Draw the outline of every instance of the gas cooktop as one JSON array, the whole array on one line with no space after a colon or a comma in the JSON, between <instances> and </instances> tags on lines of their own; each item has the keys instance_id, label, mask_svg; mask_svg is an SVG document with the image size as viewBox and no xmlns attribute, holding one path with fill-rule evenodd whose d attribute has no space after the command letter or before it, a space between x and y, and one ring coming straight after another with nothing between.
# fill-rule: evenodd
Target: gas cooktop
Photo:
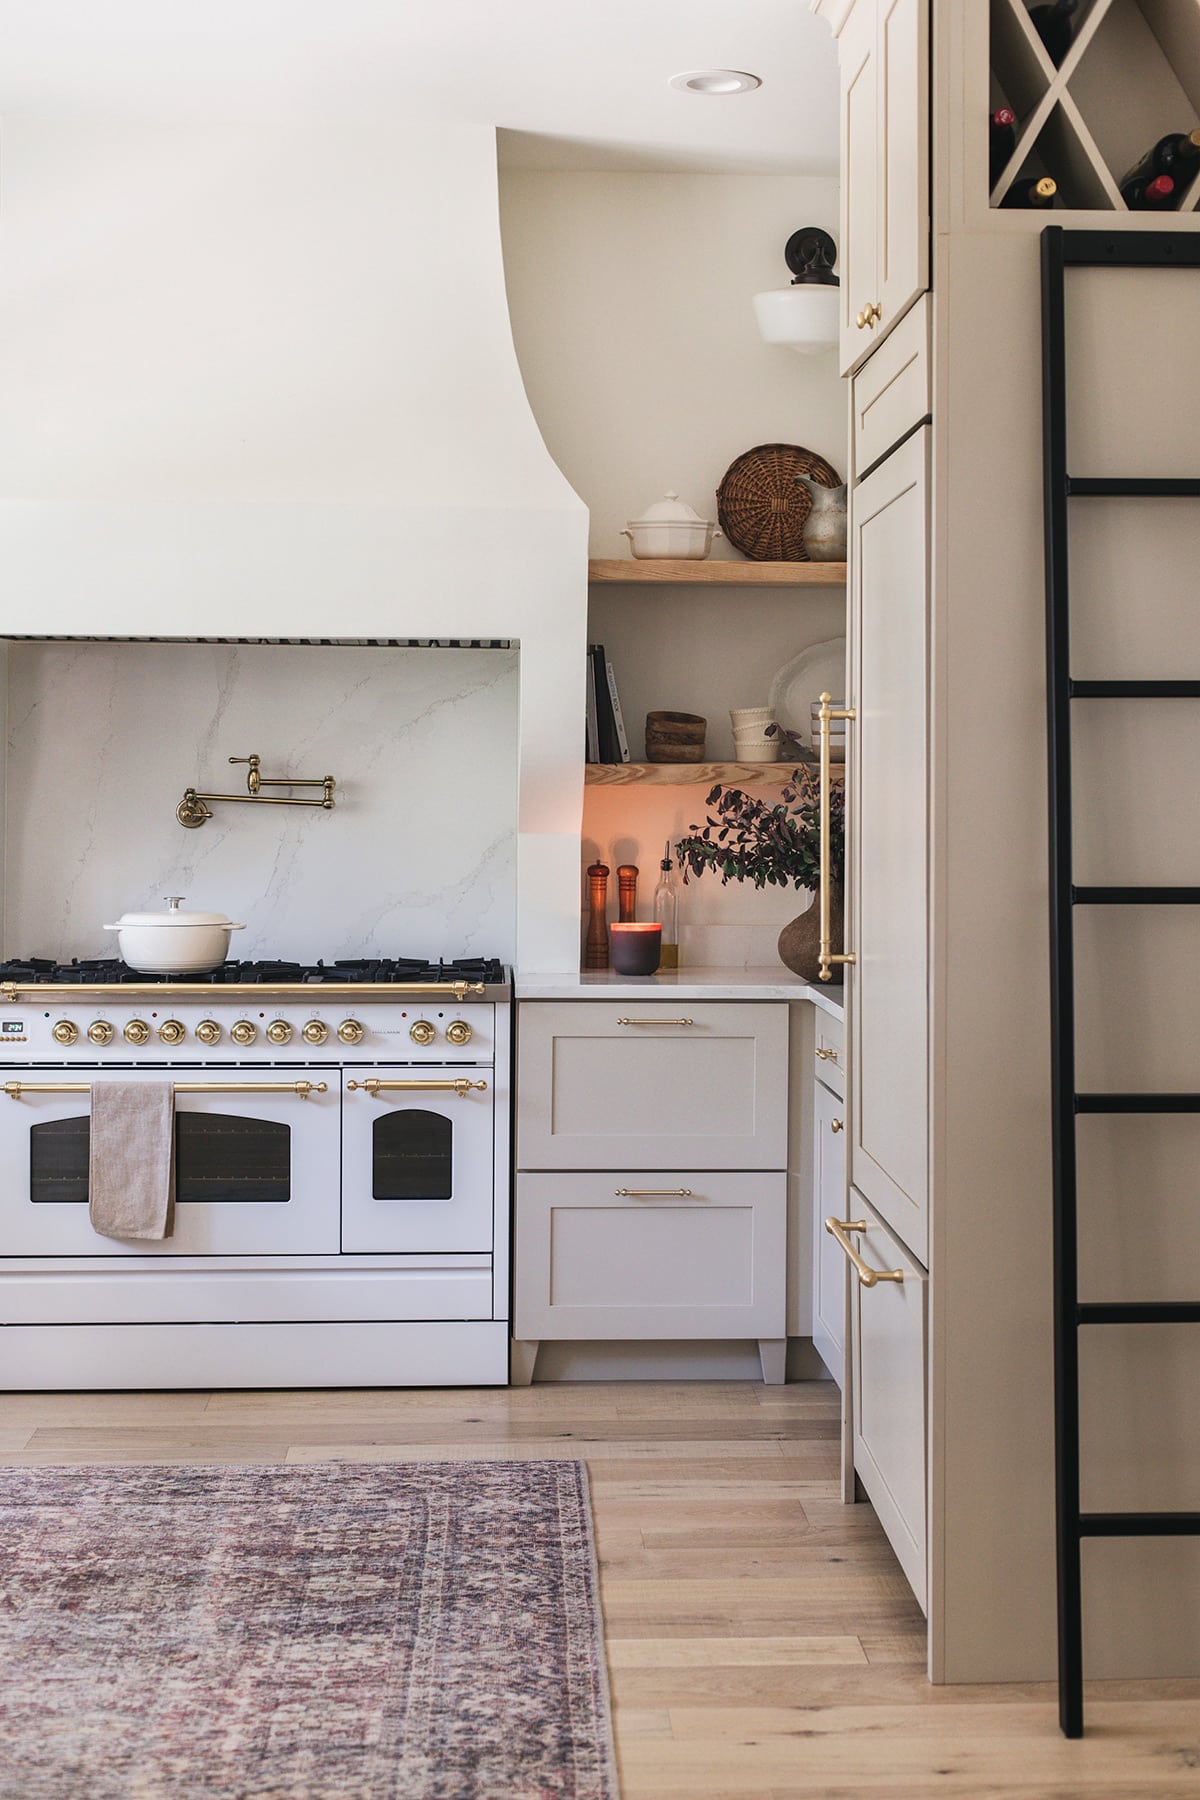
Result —
<instances>
[{"instance_id":1,"label":"gas cooktop","mask_svg":"<svg viewBox=\"0 0 1200 1800\"><path fill-rule=\"evenodd\" d=\"M83 987L202 985L217 987L292 987L330 985L374 986L457 983L502 985L506 979L503 965L495 958L467 958L451 960L353 958L307 964L281 961L228 962L212 972L177 975L139 972L114 959L79 960L59 964L39 957L0 962L0 982L24 988L41 985Z\"/></svg>"}]
</instances>

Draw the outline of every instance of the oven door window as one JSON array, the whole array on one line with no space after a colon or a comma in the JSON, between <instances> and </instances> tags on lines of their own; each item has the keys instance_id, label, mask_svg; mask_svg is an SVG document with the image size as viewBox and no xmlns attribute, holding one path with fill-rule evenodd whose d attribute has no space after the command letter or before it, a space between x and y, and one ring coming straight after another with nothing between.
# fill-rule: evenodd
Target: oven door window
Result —
<instances>
[{"instance_id":1,"label":"oven door window","mask_svg":"<svg viewBox=\"0 0 1200 1800\"><path fill-rule=\"evenodd\" d=\"M450 1200L453 1192L453 1124L443 1113L407 1108L390 1112L374 1120L372 1128L372 1193L375 1200Z\"/></svg>"},{"instance_id":2,"label":"oven door window","mask_svg":"<svg viewBox=\"0 0 1200 1800\"><path fill-rule=\"evenodd\" d=\"M175 1121L176 1204L289 1202L292 1198L291 1131L286 1123L217 1113L178 1111ZM88 1198L90 1119L84 1115L34 1124L30 1130L30 1200L35 1203L86 1203Z\"/></svg>"}]
</instances>

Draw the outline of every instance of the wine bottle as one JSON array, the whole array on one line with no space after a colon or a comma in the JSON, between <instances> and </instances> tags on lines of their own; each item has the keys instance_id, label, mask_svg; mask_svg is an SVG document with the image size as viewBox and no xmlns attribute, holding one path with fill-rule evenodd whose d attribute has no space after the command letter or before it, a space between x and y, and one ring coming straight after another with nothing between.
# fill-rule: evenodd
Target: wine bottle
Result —
<instances>
[{"instance_id":1,"label":"wine bottle","mask_svg":"<svg viewBox=\"0 0 1200 1800\"><path fill-rule=\"evenodd\" d=\"M1003 106L992 112L989 123L989 186L994 188L1012 155L1015 147L1015 131L1016 115L1012 108Z\"/></svg>"},{"instance_id":2,"label":"wine bottle","mask_svg":"<svg viewBox=\"0 0 1200 1800\"><path fill-rule=\"evenodd\" d=\"M1044 208L1054 205L1058 190L1056 182L1050 177L1029 177L1014 182L1000 202L1002 208Z\"/></svg>"},{"instance_id":3,"label":"wine bottle","mask_svg":"<svg viewBox=\"0 0 1200 1800\"><path fill-rule=\"evenodd\" d=\"M1171 177L1176 183L1176 190L1172 203L1178 205L1183 189L1200 170L1200 128L1189 133L1171 133L1161 139L1128 170L1121 180L1121 188L1136 180L1150 180L1157 176L1163 175Z\"/></svg>"},{"instance_id":4,"label":"wine bottle","mask_svg":"<svg viewBox=\"0 0 1200 1800\"><path fill-rule=\"evenodd\" d=\"M1073 34L1072 16L1077 9L1078 0L1050 0L1050 4L1040 4L1032 7L1029 17L1056 68L1061 66L1071 45Z\"/></svg>"},{"instance_id":5,"label":"wine bottle","mask_svg":"<svg viewBox=\"0 0 1200 1800\"><path fill-rule=\"evenodd\" d=\"M1176 184L1171 176L1160 175L1148 180L1140 178L1125 182L1120 189L1129 210L1168 210L1175 204Z\"/></svg>"}]
</instances>

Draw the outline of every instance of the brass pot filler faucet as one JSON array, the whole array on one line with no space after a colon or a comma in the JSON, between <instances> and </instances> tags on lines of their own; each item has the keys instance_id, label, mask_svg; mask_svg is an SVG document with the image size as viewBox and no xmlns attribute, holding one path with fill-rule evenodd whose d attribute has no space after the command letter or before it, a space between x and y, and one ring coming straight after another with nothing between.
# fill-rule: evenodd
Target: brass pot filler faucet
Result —
<instances>
[{"instance_id":1,"label":"brass pot filler faucet","mask_svg":"<svg viewBox=\"0 0 1200 1800\"><path fill-rule=\"evenodd\" d=\"M202 793L189 786L177 810L177 819L186 828L198 828L214 815L208 802L256 802L260 804L311 807L333 810L334 804L333 792L336 784L333 775L316 778L274 778L261 776L261 756L253 754L246 758L230 756L230 765L248 764L247 794ZM262 794L262 788L296 786L322 787L324 796L320 799Z\"/></svg>"}]
</instances>

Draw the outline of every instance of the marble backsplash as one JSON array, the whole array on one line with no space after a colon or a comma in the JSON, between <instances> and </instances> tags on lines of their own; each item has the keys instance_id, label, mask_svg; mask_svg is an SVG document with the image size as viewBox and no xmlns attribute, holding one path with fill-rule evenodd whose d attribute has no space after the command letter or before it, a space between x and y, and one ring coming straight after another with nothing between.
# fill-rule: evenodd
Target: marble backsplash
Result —
<instances>
[{"instance_id":1,"label":"marble backsplash","mask_svg":"<svg viewBox=\"0 0 1200 1800\"><path fill-rule=\"evenodd\" d=\"M514 954L518 697L516 650L38 642L9 646L4 923L4 955L115 955L115 937L101 928L125 911L159 907L166 894L184 894L188 908L225 911L248 928L231 939L231 956L311 959L369 952L392 955ZM259 752L264 775L336 776L335 810L213 803L213 818L197 830L181 828L175 810L187 786L226 793L244 790L246 772L227 759Z\"/></svg>"}]
</instances>

